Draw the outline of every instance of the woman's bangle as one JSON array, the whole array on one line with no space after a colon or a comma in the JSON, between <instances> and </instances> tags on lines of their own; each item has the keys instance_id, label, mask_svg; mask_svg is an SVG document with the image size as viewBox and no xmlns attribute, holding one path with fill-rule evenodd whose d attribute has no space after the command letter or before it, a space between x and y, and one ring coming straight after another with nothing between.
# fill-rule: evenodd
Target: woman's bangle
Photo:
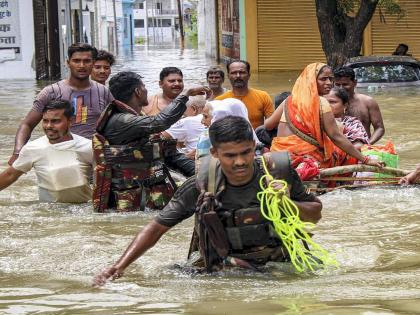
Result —
<instances>
[{"instance_id":1,"label":"woman's bangle","mask_svg":"<svg viewBox=\"0 0 420 315\"><path fill-rule=\"evenodd\" d=\"M362 161L362 164L366 164L368 162L369 158L369 156L365 156Z\"/></svg>"}]
</instances>

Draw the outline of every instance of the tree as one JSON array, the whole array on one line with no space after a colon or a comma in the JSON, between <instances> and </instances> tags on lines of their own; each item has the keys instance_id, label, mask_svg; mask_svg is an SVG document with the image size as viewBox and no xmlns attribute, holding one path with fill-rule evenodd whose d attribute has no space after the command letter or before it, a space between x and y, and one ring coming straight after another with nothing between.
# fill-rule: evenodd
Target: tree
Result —
<instances>
[{"instance_id":1,"label":"tree","mask_svg":"<svg viewBox=\"0 0 420 315\"><path fill-rule=\"evenodd\" d=\"M363 32L374 14L376 9L380 9L381 20L385 22L384 14L396 14L400 18L404 17L404 12L397 2L399 0L315 0L318 23L321 39L323 49L327 58L328 64L334 67L344 64L348 58L358 56L361 50L363 39Z\"/></svg>"}]
</instances>

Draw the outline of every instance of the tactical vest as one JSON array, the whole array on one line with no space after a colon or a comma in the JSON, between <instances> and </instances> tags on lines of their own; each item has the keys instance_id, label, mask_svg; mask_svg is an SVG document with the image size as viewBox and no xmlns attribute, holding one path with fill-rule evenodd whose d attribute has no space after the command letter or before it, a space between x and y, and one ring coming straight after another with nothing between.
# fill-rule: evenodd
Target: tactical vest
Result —
<instances>
[{"instance_id":1,"label":"tactical vest","mask_svg":"<svg viewBox=\"0 0 420 315\"><path fill-rule=\"evenodd\" d=\"M211 157L207 157L202 162L197 172L197 187L201 193L197 203L197 208L195 220L195 227L189 255L194 251L199 250L205 266L208 270L213 265L219 264L228 257L232 257L256 264L263 264L269 261L287 260L288 256L279 238L273 228L272 223L263 217L259 207L226 211L221 209L219 199L225 189L225 177L222 173L219 161ZM284 179L291 185L290 160L288 152L273 152L263 155L271 174L276 178ZM213 208L207 203L208 198L212 199ZM258 158L257 161L260 168L261 166Z\"/></svg>"},{"instance_id":2,"label":"tactical vest","mask_svg":"<svg viewBox=\"0 0 420 315\"><path fill-rule=\"evenodd\" d=\"M97 131L93 137L93 149L95 161L93 203L95 212L104 212L108 209L114 208L118 211L133 211L140 210L146 206L153 209L162 209L170 200L176 189L176 185L163 161L166 154L176 149L176 141L166 140L159 134L152 135L145 141L132 143L124 145L110 145L102 133L110 117L117 112L127 113L138 115L134 110L122 102L116 101L108 105L97 122Z\"/></svg>"}]
</instances>

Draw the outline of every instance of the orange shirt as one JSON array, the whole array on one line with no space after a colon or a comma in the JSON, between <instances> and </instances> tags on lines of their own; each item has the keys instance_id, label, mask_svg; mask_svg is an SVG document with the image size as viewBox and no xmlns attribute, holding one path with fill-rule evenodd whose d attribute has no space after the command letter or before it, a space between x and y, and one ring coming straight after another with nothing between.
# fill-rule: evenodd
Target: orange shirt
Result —
<instances>
[{"instance_id":1,"label":"orange shirt","mask_svg":"<svg viewBox=\"0 0 420 315\"><path fill-rule=\"evenodd\" d=\"M235 96L231 90L228 91L221 95L216 98L216 100L222 100L228 98L235 98L240 100L244 103L247 108L248 112L248 117L254 129L264 124L264 118L268 118L274 111L274 105L268 93L264 91L250 88L248 92L245 96Z\"/></svg>"}]
</instances>

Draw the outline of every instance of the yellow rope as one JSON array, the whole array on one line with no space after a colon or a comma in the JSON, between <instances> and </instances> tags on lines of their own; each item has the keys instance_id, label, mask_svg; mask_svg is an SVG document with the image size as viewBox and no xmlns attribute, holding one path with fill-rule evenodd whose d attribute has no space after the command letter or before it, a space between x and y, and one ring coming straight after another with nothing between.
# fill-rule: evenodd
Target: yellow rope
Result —
<instances>
[{"instance_id":1,"label":"yellow rope","mask_svg":"<svg viewBox=\"0 0 420 315\"><path fill-rule=\"evenodd\" d=\"M283 180L274 179L268 171L264 158L261 157L264 173L259 182L262 191L257 194L257 197L260 202L261 212L264 217L272 223L275 230L289 254L291 261L297 272L302 272L308 269L312 271L319 268L324 268L328 266L338 266L338 262L324 249L313 241L307 231L313 228L315 224L308 222L303 222L299 216L299 209L293 201L287 196L287 182ZM311 249L309 250L304 246L303 241L307 243Z\"/></svg>"}]
</instances>

